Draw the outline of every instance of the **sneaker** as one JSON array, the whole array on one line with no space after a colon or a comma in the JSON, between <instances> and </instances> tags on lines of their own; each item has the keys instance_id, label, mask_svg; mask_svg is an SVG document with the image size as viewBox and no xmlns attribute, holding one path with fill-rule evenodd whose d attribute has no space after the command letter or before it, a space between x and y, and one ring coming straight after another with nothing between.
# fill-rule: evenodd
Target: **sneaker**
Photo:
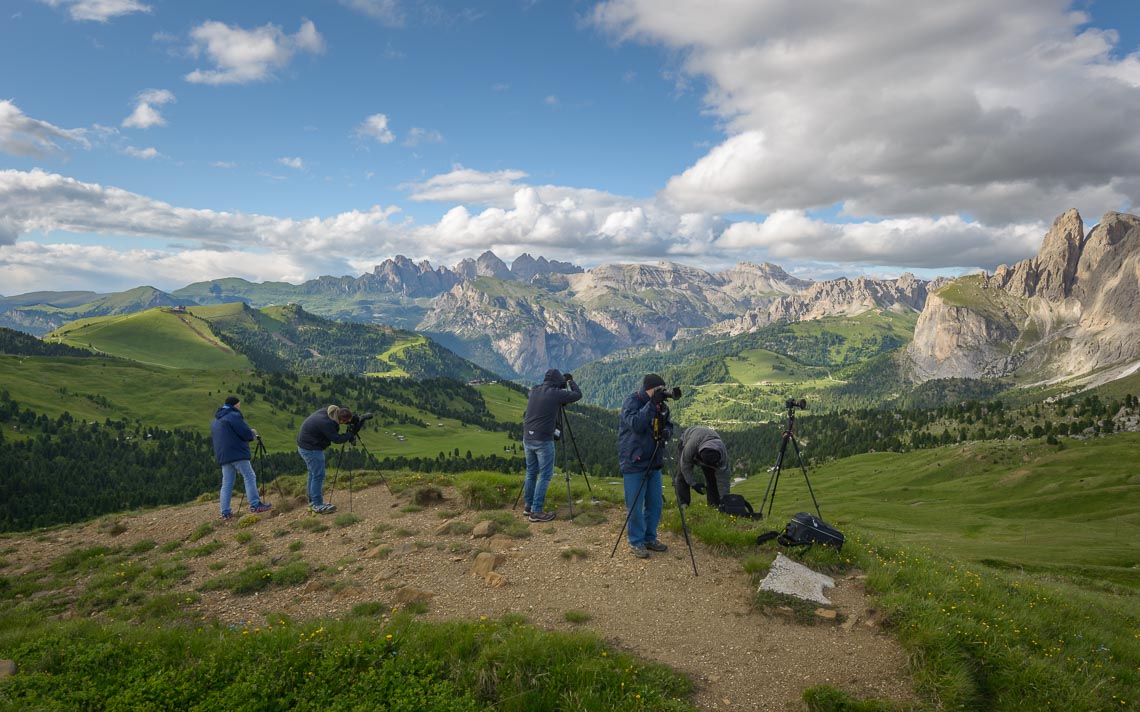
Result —
<instances>
[{"instance_id":1,"label":"sneaker","mask_svg":"<svg viewBox=\"0 0 1140 712\"><path fill-rule=\"evenodd\" d=\"M636 558L645 559L649 558L649 553L645 546L631 546L631 552Z\"/></svg>"},{"instance_id":2,"label":"sneaker","mask_svg":"<svg viewBox=\"0 0 1140 712\"><path fill-rule=\"evenodd\" d=\"M219 518L223 521L230 521L232 518L232 513L222 513Z\"/></svg>"},{"instance_id":3,"label":"sneaker","mask_svg":"<svg viewBox=\"0 0 1140 712\"><path fill-rule=\"evenodd\" d=\"M650 551L659 552L663 552L667 551L668 547L664 544L656 540L652 540L644 543L644 548Z\"/></svg>"},{"instance_id":4,"label":"sneaker","mask_svg":"<svg viewBox=\"0 0 1140 712\"><path fill-rule=\"evenodd\" d=\"M319 504L317 505L311 505L309 508L310 512L317 514L329 514L336 511L336 506L332 504Z\"/></svg>"},{"instance_id":5,"label":"sneaker","mask_svg":"<svg viewBox=\"0 0 1140 712\"><path fill-rule=\"evenodd\" d=\"M531 513L531 509L528 507L524 507L523 514L523 516L529 517Z\"/></svg>"},{"instance_id":6,"label":"sneaker","mask_svg":"<svg viewBox=\"0 0 1140 712\"><path fill-rule=\"evenodd\" d=\"M529 522L550 522L554 520L556 515L552 512L532 511L529 515Z\"/></svg>"},{"instance_id":7,"label":"sneaker","mask_svg":"<svg viewBox=\"0 0 1140 712\"><path fill-rule=\"evenodd\" d=\"M255 506L251 506L250 510L252 514L257 514L265 512L272 508L271 504L263 502Z\"/></svg>"}]
</instances>

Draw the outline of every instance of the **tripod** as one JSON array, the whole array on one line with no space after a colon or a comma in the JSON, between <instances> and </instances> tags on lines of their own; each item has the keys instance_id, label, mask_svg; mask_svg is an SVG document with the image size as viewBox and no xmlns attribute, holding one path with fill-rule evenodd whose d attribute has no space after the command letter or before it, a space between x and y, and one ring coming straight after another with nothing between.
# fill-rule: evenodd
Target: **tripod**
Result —
<instances>
[{"instance_id":1,"label":"tripod","mask_svg":"<svg viewBox=\"0 0 1140 712\"><path fill-rule=\"evenodd\" d=\"M252 455L258 458L258 467L255 473L255 485L260 493L259 485L257 482L258 472L264 469L264 460L267 450L259 434L256 438L256 444ZM276 489L283 500L285 495L278 479L275 476L271 478L276 485ZM245 496L244 488L239 500L239 508L244 506Z\"/></svg>"},{"instance_id":2,"label":"tripod","mask_svg":"<svg viewBox=\"0 0 1140 712\"><path fill-rule=\"evenodd\" d=\"M795 408L806 408L806 403L803 399L799 401L789 400L785 403L788 410L788 419L787 424L782 433L780 446L776 462L758 512L763 513L765 502L768 502L768 512L766 516L770 516L773 505L784 458L789 440L792 444L800 467L802 471L810 494L820 520L822 515L811 485L798 443L795 438ZM769 490L773 499L768 501Z\"/></svg>"},{"instance_id":3,"label":"tripod","mask_svg":"<svg viewBox=\"0 0 1140 712\"><path fill-rule=\"evenodd\" d=\"M339 475L341 464L343 460L346 445L350 442L355 446L359 446L365 455L366 462L370 459L374 465L377 473L390 494L392 493L391 489L386 479L381 472L378 459L366 448L357 431L350 441L342 444L336 469L333 476L333 481L330 489L329 504L332 504L332 494L335 490ZM354 485L354 471L350 470L348 487L349 497L349 513L352 513L353 507L352 501Z\"/></svg>"},{"instance_id":4,"label":"tripod","mask_svg":"<svg viewBox=\"0 0 1140 712\"><path fill-rule=\"evenodd\" d=\"M635 508L642 502L641 496L646 487L650 470L647 469L643 474L637 493L634 498L611 552L611 559L613 558ZM677 504L685 540L688 548L695 577L699 576L689 534L684 516L683 506L678 498ZM655 446L652 454L648 461L651 465L655 461L657 454L661 452L666 438L661 436L660 419L654 421ZM664 466L662 466L662 479L664 479Z\"/></svg>"},{"instance_id":5,"label":"tripod","mask_svg":"<svg viewBox=\"0 0 1140 712\"><path fill-rule=\"evenodd\" d=\"M570 519L573 520L572 496L570 486L570 472L567 464L568 452L567 441L572 445L579 465L579 471L584 478L593 503L599 502L592 490L578 446L574 437L569 418L564 405L560 406L559 423L566 435L566 439L562 442L563 465L568 495L568 504L570 512Z\"/></svg>"}]
</instances>

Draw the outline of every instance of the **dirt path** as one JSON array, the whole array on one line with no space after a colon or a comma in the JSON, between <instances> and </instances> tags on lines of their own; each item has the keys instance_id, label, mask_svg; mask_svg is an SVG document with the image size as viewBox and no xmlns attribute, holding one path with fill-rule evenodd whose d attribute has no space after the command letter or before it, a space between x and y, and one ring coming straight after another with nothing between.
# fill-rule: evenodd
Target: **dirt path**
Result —
<instances>
[{"instance_id":1,"label":"dirt path","mask_svg":"<svg viewBox=\"0 0 1140 712\"><path fill-rule=\"evenodd\" d=\"M399 591L415 589L432 593L426 619L498 617L508 613L522 613L532 624L549 629L590 629L615 646L686 672L698 683L696 702L701 710L802 710L801 691L826 682L859 696L915 700L903 650L873 622L858 576L843 578L827 593L840 615L839 621L802 626L785 617L754 612L749 603L755 589L735 558L714 556L704 545L694 544L699 576L694 576L684 540L662 535L670 550L642 561L631 557L623 541L613 559L609 557L623 520L615 509L606 523L585 527L566 520L566 509L550 524L530 524L531 537L472 540L471 535L433 534L442 523L441 509L463 512L455 519L475 525L477 512L464 510L453 491L445 491L446 502L413 513L400 512L408 502L379 486L353 494L353 511L364 520L341 529L325 516L326 532L305 531L298 524L313 515L265 493L277 506L273 515L244 530L229 522L186 548L217 540L225 545L208 557L185 558L193 573L183 586L190 591L209 578L288 555L290 545L300 540L300 552L309 563L326 568L303 586L239 596L224 592L202 592L199 613L225 622L262 624L265 613L282 611L297 619L345 614L362 601L394 602ZM112 537L104 521L19 539L9 574L41 568L69 550L102 544L125 548L140 540L184 540L204 522L217 521L217 502L165 508L118 518L127 531ZM476 548L501 551L506 559L496 570L506 583L498 588L470 573ZM590 615L583 625L566 622L567 610ZM253 533L252 541L240 545L235 539L241 530ZM334 501L346 512L348 495L337 491ZM585 551L585 557L563 557L564 549ZM367 557L378 547L391 548L386 556ZM249 545L265 549L251 556Z\"/></svg>"}]
</instances>

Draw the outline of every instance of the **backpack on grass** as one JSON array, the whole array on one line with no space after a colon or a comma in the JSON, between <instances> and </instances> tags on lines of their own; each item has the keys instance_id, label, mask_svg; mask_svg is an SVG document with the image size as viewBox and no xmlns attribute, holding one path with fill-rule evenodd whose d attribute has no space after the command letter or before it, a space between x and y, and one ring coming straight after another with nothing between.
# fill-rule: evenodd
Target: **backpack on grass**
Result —
<instances>
[{"instance_id":1,"label":"backpack on grass","mask_svg":"<svg viewBox=\"0 0 1140 712\"><path fill-rule=\"evenodd\" d=\"M788 547L795 546L810 546L817 543L823 546L830 546L840 550L845 542L845 536L835 528L814 515L804 512L795 514L782 533L771 531L761 534L757 538L757 544L761 544L774 539L782 546Z\"/></svg>"},{"instance_id":2,"label":"backpack on grass","mask_svg":"<svg viewBox=\"0 0 1140 712\"><path fill-rule=\"evenodd\" d=\"M718 506L718 510L722 513L743 518L758 520L761 519L761 513L754 511L751 505L742 495L736 494L727 494L722 497Z\"/></svg>"}]
</instances>

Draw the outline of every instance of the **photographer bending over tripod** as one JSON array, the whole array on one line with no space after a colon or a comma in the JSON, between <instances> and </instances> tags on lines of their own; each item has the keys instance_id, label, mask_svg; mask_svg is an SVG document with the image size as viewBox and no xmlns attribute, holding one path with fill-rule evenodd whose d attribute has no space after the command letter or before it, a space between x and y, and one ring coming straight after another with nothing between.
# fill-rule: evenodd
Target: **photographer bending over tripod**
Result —
<instances>
[{"instance_id":1,"label":"photographer bending over tripod","mask_svg":"<svg viewBox=\"0 0 1140 712\"><path fill-rule=\"evenodd\" d=\"M211 425L211 434L217 464L222 466L222 485L220 493L220 511L222 520L229 520L232 516L230 505L237 472L241 472L251 513L257 514L269 510L272 505L261 502L257 489L255 474L251 464L251 452L249 443L258 438L257 432L246 423L240 409L240 398L231 395L225 399L224 405L217 410Z\"/></svg>"},{"instance_id":2,"label":"photographer bending over tripod","mask_svg":"<svg viewBox=\"0 0 1140 712\"><path fill-rule=\"evenodd\" d=\"M633 556L648 559L649 551L664 552L668 547L657 540L657 527L661 518L663 501L662 472L665 442L671 437L673 426L665 399L680 396L679 388L672 392L666 391L664 379L655 373L644 376L642 389L627 396L621 410L618 437L619 464L623 475L624 494L628 520L628 538Z\"/></svg>"},{"instance_id":3,"label":"photographer bending over tripod","mask_svg":"<svg viewBox=\"0 0 1140 712\"><path fill-rule=\"evenodd\" d=\"M727 449L717 432L713 429L701 426L694 426L685 429L680 436L680 465L674 473L673 482L674 489L681 504L690 505L690 488L701 494L706 494L707 502L710 507L718 507L723 496L729 494L731 480ZM701 473L697 472L695 466L699 466Z\"/></svg>"},{"instance_id":4,"label":"photographer bending over tripod","mask_svg":"<svg viewBox=\"0 0 1140 712\"><path fill-rule=\"evenodd\" d=\"M526 464L526 475L524 485L524 514L532 522L548 522L555 518L554 512L543 512L546 491L553 474L555 460L555 439L560 435L557 426L560 407L582 399L582 393L570 373L563 375L558 369L550 369L545 373L544 382L531 388L524 417L524 429L523 442Z\"/></svg>"},{"instance_id":5,"label":"photographer bending over tripod","mask_svg":"<svg viewBox=\"0 0 1140 712\"><path fill-rule=\"evenodd\" d=\"M340 433L340 425L347 425L353 423L353 415L350 409L331 405L324 409L318 410L305 420L299 430L297 439L298 451L308 470L307 488L310 511L317 514L328 514L336 511L335 505L323 503L323 484L326 474L324 451L331 445L349 442L356 436L356 430L351 427L344 433Z\"/></svg>"}]
</instances>

